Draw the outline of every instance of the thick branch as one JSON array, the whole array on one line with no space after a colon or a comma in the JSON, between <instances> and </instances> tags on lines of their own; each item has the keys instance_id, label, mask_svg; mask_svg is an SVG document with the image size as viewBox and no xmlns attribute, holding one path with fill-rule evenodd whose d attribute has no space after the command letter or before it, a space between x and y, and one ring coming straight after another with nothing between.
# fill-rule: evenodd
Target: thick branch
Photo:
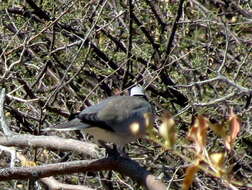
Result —
<instances>
[{"instance_id":1,"label":"thick branch","mask_svg":"<svg viewBox=\"0 0 252 190\"><path fill-rule=\"evenodd\" d=\"M33 167L8 168L0 170L0 181L8 180L13 179L36 179L50 176L55 175L70 174L78 172L96 171L107 170L114 170L124 175L128 176L142 185L148 190L165 190L166 186L159 180L158 180L136 162L132 160L120 157L115 158L108 158L97 160L86 160L67 162L63 163L51 164L41 166Z\"/></svg>"},{"instance_id":2,"label":"thick branch","mask_svg":"<svg viewBox=\"0 0 252 190\"><path fill-rule=\"evenodd\" d=\"M54 149L65 151L74 151L82 154L91 156L93 158L97 158L97 153L98 153L97 149L97 145L96 145L92 143L83 142L71 139L65 139L55 136L43 136L23 135L13 135L15 136L1 137L0 138L0 144L6 146L27 147L41 147L56 150Z\"/></svg>"},{"instance_id":3,"label":"thick branch","mask_svg":"<svg viewBox=\"0 0 252 190\"><path fill-rule=\"evenodd\" d=\"M183 7L184 0L180 0L177 12L177 14L172 26L172 30L169 36L169 39L167 44L165 57L164 61L159 68L163 67L165 64L166 66L167 60L171 52L172 46L172 44L174 40L176 31L177 31L178 23L179 20L182 15Z\"/></svg>"},{"instance_id":4,"label":"thick branch","mask_svg":"<svg viewBox=\"0 0 252 190\"><path fill-rule=\"evenodd\" d=\"M40 181L46 185L47 185L49 189L58 190L95 190L92 188L90 188L86 186L80 185L73 185L61 183L52 177L47 177L45 178L41 178Z\"/></svg>"},{"instance_id":5,"label":"thick branch","mask_svg":"<svg viewBox=\"0 0 252 190\"><path fill-rule=\"evenodd\" d=\"M32 8L34 9L34 13L40 18L47 20L47 21L50 20L50 16L48 16L48 15L45 11L40 8L31 0L26 0L26 1L31 7Z\"/></svg>"},{"instance_id":6,"label":"thick branch","mask_svg":"<svg viewBox=\"0 0 252 190\"><path fill-rule=\"evenodd\" d=\"M147 171L143 168L136 162L129 159L118 157L120 158L109 158L98 160L93 160L87 161L87 160L45 165L36 167L9 168L4 169L0 170L0 180L21 179L34 179L46 177L54 175L69 174L78 172L93 171L109 170L113 170L117 171L122 174L130 177L148 189L153 190L161 190L166 188L164 184L158 180ZM92 144L69 139L62 139L58 137L52 136L44 136L22 135L16 135L11 137L0 137L0 144L7 146L28 147L26 146L35 147L44 147L44 148L74 151L81 153L88 154L94 157L96 153L95 148L97 146Z\"/></svg>"}]
</instances>

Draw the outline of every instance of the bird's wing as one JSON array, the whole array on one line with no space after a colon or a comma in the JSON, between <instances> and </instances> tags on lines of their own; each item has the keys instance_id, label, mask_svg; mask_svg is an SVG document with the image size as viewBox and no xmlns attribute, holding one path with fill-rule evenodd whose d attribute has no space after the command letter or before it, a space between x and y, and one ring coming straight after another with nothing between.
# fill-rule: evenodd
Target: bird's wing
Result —
<instances>
[{"instance_id":1,"label":"bird's wing","mask_svg":"<svg viewBox=\"0 0 252 190\"><path fill-rule=\"evenodd\" d=\"M130 96L119 96L119 97L110 102L103 107L103 109L97 112L99 120L100 119L106 121L115 121L122 122L123 120L127 120L128 116L129 118L131 114L141 112L142 114L146 112L151 112L151 106L147 101L140 97Z\"/></svg>"},{"instance_id":2,"label":"bird's wing","mask_svg":"<svg viewBox=\"0 0 252 190\"><path fill-rule=\"evenodd\" d=\"M109 102L113 101L119 97L120 96L112 96L110 97L109 97L102 101L97 104L90 106L86 108L79 113L80 115L82 114L93 113L97 113L97 112L105 107L106 107L106 106Z\"/></svg>"},{"instance_id":3,"label":"bird's wing","mask_svg":"<svg viewBox=\"0 0 252 190\"><path fill-rule=\"evenodd\" d=\"M84 111L79 114L78 117L83 123L91 125L90 126L90 127L94 126L109 130L113 132L118 130L114 127L119 126L125 125L130 122L128 121L131 120L135 120L139 119L137 117L147 112L151 112L151 107L149 103L145 100L143 98L130 96L118 96L111 99L110 99L105 102L101 102L100 104L97 104L95 108L93 107L92 109L92 113Z\"/></svg>"},{"instance_id":4,"label":"bird's wing","mask_svg":"<svg viewBox=\"0 0 252 190\"><path fill-rule=\"evenodd\" d=\"M113 96L104 100L99 103L89 107L80 112L78 116L77 117L81 122L89 125L89 127L97 127L108 130L109 131L114 132L113 128L110 126L108 121L113 120L116 116L117 115L112 112L109 113L111 114L105 114L108 116L110 115L110 117L100 117L102 116L104 112L109 111L106 109L112 105L117 105L114 103L120 102L124 101L122 100L127 96Z\"/></svg>"},{"instance_id":5,"label":"bird's wing","mask_svg":"<svg viewBox=\"0 0 252 190\"><path fill-rule=\"evenodd\" d=\"M114 132L113 128L107 124L106 120L99 119L97 115L97 113L83 113L85 114L80 114L79 113L78 118L81 122L81 123L88 124L89 126L85 128L96 127L97 127L108 130L112 132Z\"/></svg>"},{"instance_id":6,"label":"bird's wing","mask_svg":"<svg viewBox=\"0 0 252 190\"><path fill-rule=\"evenodd\" d=\"M96 117L98 111L103 109L102 108L106 106L106 104L115 98L117 97L109 97L98 104L88 107L79 113L73 114L69 120L44 129L42 130L45 131L54 131L52 130L59 131L63 131L78 130L95 126L95 125L102 128L107 128L107 129L112 131L112 127L110 130L109 127L103 121Z\"/></svg>"},{"instance_id":7,"label":"bird's wing","mask_svg":"<svg viewBox=\"0 0 252 190\"><path fill-rule=\"evenodd\" d=\"M44 131L66 131L79 130L84 128L88 128L90 126L87 124L85 124L81 122L78 118L76 118L70 121L66 121L62 123L57 124L47 128L41 130Z\"/></svg>"}]
</instances>

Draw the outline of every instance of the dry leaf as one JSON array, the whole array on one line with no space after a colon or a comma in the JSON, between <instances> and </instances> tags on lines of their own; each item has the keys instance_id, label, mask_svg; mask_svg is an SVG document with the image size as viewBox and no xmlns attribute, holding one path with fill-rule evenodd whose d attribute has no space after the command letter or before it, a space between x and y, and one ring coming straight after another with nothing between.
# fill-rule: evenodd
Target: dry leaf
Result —
<instances>
[{"instance_id":1,"label":"dry leaf","mask_svg":"<svg viewBox=\"0 0 252 190\"><path fill-rule=\"evenodd\" d=\"M197 162L195 164L191 166L186 169L185 177L183 181L182 190L188 190L190 187L195 177L195 175L198 171L199 169L198 165L199 167L199 161L195 161Z\"/></svg>"},{"instance_id":2,"label":"dry leaf","mask_svg":"<svg viewBox=\"0 0 252 190\"><path fill-rule=\"evenodd\" d=\"M240 130L240 120L237 115L235 115L233 111L232 109L229 117L230 126L230 130L229 135L226 136L225 141L226 148L229 150L231 150L231 148Z\"/></svg>"},{"instance_id":3,"label":"dry leaf","mask_svg":"<svg viewBox=\"0 0 252 190\"><path fill-rule=\"evenodd\" d=\"M207 130L209 125L209 121L206 117L202 116L198 116L195 120L194 124L193 125L189 131L188 136L188 138L194 142L196 146L196 150L197 154L201 154L206 144L207 136Z\"/></svg>"}]
</instances>

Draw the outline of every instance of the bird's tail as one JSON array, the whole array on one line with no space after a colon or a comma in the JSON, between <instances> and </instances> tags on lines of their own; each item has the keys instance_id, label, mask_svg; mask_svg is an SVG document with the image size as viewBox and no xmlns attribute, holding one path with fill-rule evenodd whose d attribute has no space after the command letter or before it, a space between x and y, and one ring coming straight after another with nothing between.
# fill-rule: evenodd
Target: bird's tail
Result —
<instances>
[{"instance_id":1,"label":"bird's tail","mask_svg":"<svg viewBox=\"0 0 252 190\"><path fill-rule=\"evenodd\" d=\"M41 130L43 131L67 131L78 130L89 127L89 125L82 123L79 119L75 118L77 119L74 119L70 121L68 121L58 124L55 125L44 129Z\"/></svg>"}]
</instances>

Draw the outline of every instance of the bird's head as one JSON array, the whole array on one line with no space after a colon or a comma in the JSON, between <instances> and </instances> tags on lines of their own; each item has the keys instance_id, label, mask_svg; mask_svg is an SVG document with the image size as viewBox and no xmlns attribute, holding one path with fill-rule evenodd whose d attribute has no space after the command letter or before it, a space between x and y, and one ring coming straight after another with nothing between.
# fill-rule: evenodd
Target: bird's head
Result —
<instances>
[{"instance_id":1,"label":"bird's head","mask_svg":"<svg viewBox=\"0 0 252 190\"><path fill-rule=\"evenodd\" d=\"M131 88L130 92L130 96L145 96L144 91L144 89L140 86L133 86L135 87Z\"/></svg>"}]
</instances>

